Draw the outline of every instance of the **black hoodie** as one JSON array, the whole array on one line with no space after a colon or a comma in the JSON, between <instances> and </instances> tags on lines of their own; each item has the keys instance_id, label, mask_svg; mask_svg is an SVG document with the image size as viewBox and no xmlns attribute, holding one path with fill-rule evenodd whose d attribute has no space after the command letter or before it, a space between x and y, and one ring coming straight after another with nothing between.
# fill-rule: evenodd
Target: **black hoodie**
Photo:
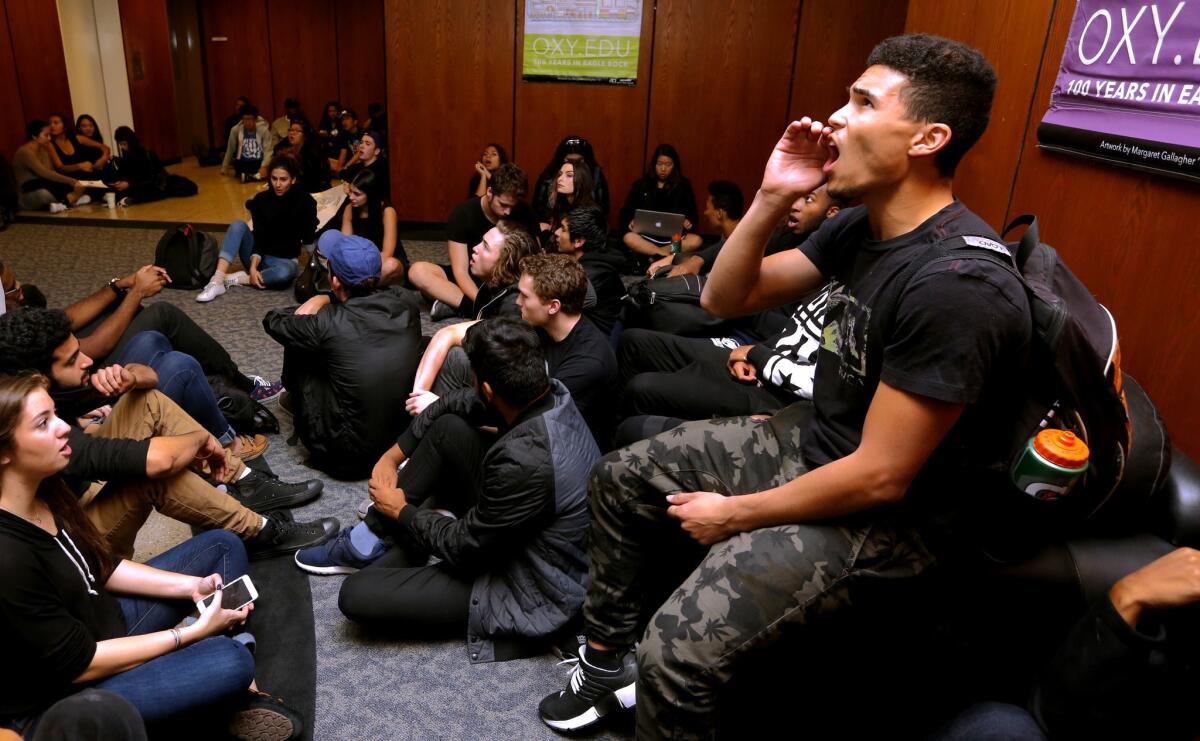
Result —
<instances>
[{"instance_id":1,"label":"black hoodie","mask_svg":"<svg viewBox=\"0 0 1200 741\"><path fill-rule=\"evenodd\" d=\"M59 522L57 537L15 515L0 509L0 656L4 657L5 670L0 671L0 722L36 714L58 700L82 688L71 682L89 666L95 654L97 641L125 636L128 630L119 604L97 580L98 564L94 558L85 556Z\"/></svg>"},{"instance_id":2,"label":"black hoodie","mask_svg":"<svg viewBox=\"0 0 1200 741\"><path fill-rule=\"evenodd\" d=\"M584 252L579 260L595 293L596 302L594 306L585 306L584 315L588 317L605 336L610 335L622 308L622 299L627 293L620 274L625 260L624 255L605 248Z\"/></svg>"}]
</instances>

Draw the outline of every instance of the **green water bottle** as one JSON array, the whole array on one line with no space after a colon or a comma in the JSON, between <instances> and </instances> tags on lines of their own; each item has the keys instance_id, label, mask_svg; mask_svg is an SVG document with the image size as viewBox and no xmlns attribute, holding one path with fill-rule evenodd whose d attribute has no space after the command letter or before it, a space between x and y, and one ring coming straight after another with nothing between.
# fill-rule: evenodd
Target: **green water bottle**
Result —
<instances>
[{"instance_id":1,"label":"green water bottle","mask_svg":"<svg viewBox=\"0 0 1200 741\"><path fill-rule=\"evenodd\" d=\"M672 235L671 239L670 250L672 256L679 255L682 251L682 235L677 233Z\"/></svg>"},{"instance_id":2,"label":"green water bottle","mask_svg":"<svg viewBox=\"0 0 1200 741\"><path fill-rule=\"evenodd\" d=\"M1039 500L1048 501L1065 497L1089 466L1089 450L1087 445L1070 431L1055 429L1044 429L1029 440L1024 449L1014 462L1010 470L1012 481L1021 491Z\"/></svg>"}]
</instances>

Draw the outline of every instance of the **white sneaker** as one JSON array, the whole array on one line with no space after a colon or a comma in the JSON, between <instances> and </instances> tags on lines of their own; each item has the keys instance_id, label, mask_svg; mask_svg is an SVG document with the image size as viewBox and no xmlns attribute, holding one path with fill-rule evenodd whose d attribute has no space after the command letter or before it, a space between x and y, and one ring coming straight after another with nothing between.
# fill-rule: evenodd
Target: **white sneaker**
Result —
<instances>
[{"instance_id":1,"label":"white sneaker","mask_svg":"<svg viewBox=\"0 0 1200 741\"><path fill-rule=\"evenodd\" d=\"M211 282L196 296L196 301L206 303L213 300L226 292L225 286L219 283Z\"/></svg>"},{"instance_id":2,"label":"white sneaker","mask_svg":"<svg viewBox=\"0 0 1200 741\"><path fill-rule=\"evenodd\" d=\"M51 214L55 214L63 212L68 209L67 205L60 202L57 202L49 204L49 211Z\"/></svg>"},{"instance_id":3,"label":"white sneaker","mask_svg":"<svg viewBox=\"0 0 1200 741\"><path fill-rule=\"evenodd\" d=\"M249 281L248 273L245 271L238 271L225 275L224 283L226 286L233 285L248 285Z\"/></svg>"},{"instance_id":4,"label":"white sneaker","mask_svg":"<svg viewBox=\"0 0 1200 741\"><path fill-rule=\"evenodd\" d=\"M86 205L92 202L91 196L85 194L76 201L74 205L77 206L81 206Z\"/></svg>"}]
</instances>

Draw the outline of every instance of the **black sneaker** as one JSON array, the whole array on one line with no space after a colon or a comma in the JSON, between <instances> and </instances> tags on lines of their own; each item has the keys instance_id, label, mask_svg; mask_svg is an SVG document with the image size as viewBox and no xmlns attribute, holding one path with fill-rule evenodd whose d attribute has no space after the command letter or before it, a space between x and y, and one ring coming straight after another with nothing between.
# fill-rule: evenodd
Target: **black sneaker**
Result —
<instances>
[{"instance_id":1,"label":"black sneaker","mask_svg":"<svg viewBox=\"0 0 1200 741\"><path fill-rule=\"evenodd\" d=\"M635 689L637 674L636 659L632 651L628 651L622 656L621 669L611 671L592 666L587 660L587 644L579 648L579 661L572 673L567 689L547 696L541 702L538 709L539 717L547 726L560 731L574 731L594 724L604 716L616 710L633 708L636 700Z\"/></svg>"},{"instance_id":2,"label":"black sneaker","mask_svg":"<svg viewBox=\"0 0 1200 741\"><path fill-rule=\"evenodd\" d=\"M340 523L336 518L328 517L306 523L293 521L288 513L276 512L267 516L267 523L257 535L246 543L249 560L258 560L288 554L300 549L321 545L337 535L340 529Z\"/></svg>"},{"instance_id":3,"label":"black sneaker","mask_svg":"<svg viewBox=\"0 0 1200 741\"><path fill-rule=\"evenodd\" d=\"M303 720L299 713L285 705L281 700L265 693L251 691L246 705L234 713L226 729L232 737L249 741L286 741L301 738L303 731Z\"/></svg>"},{"instance_id":4,"label":"black sneaker","mask_svg":"<svg viewBox=\"0 0 1200 741\"><path fill-rule=\"evenodd\" d=\"M226 485L229 493L249 509L259 513L265 513L274 510L299 506L309 502L318 497L323 489L323 482L318 478L296 483L286 483L273 476L251 468L248 474L237 482Z\"/></svg>"}]
</instances>

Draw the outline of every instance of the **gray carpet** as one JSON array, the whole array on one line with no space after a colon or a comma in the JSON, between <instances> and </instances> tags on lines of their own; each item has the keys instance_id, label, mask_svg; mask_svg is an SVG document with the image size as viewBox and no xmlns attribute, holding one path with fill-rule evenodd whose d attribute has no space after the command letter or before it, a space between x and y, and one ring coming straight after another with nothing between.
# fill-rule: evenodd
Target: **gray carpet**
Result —
<instances>
[{"instance_id":1,"label":"gray carpet","mask_svg":"<svg viewBox=\"0 0 1200 741\"><path fill-rule=\"evenodd\" d=\"M474 666L469 663L464 640L433 642L403 642L367 637L342 617L336 606L341 577L311 578L317 649L317 677L315 738L514 739L557 738L536 718L536 704L542 696L563 687L570 670L548 655L526 660ZM12 265L21 281L41 286L52 307L61 307L95 290L111 277L124 275L151 261L160 232L154 230L17 224L0 234L0 259ZM268 309L293 304L290 292L272 292L236 287L210 305L196 304L193 292L166 290L152 301L168 301L180 307L227 347L244 372L279 378L283 352L263 332L260 319ZM355 506L366 494L365 482L338 482L304 466L304 447L287 447L286 440L292 433L289 417L280 410L281 434L272 436L266 459L273 470L285 480L321 477L326 481L323 497L293 513L300 519L331 515L346 523L355 521ZM413 260L442 258L445 243L405 242ZM626 738L631 735L628 719L605 726L595 738ZM429 335L434 325L423 315L423 331Z\"/></svg>"}]
</instances>

